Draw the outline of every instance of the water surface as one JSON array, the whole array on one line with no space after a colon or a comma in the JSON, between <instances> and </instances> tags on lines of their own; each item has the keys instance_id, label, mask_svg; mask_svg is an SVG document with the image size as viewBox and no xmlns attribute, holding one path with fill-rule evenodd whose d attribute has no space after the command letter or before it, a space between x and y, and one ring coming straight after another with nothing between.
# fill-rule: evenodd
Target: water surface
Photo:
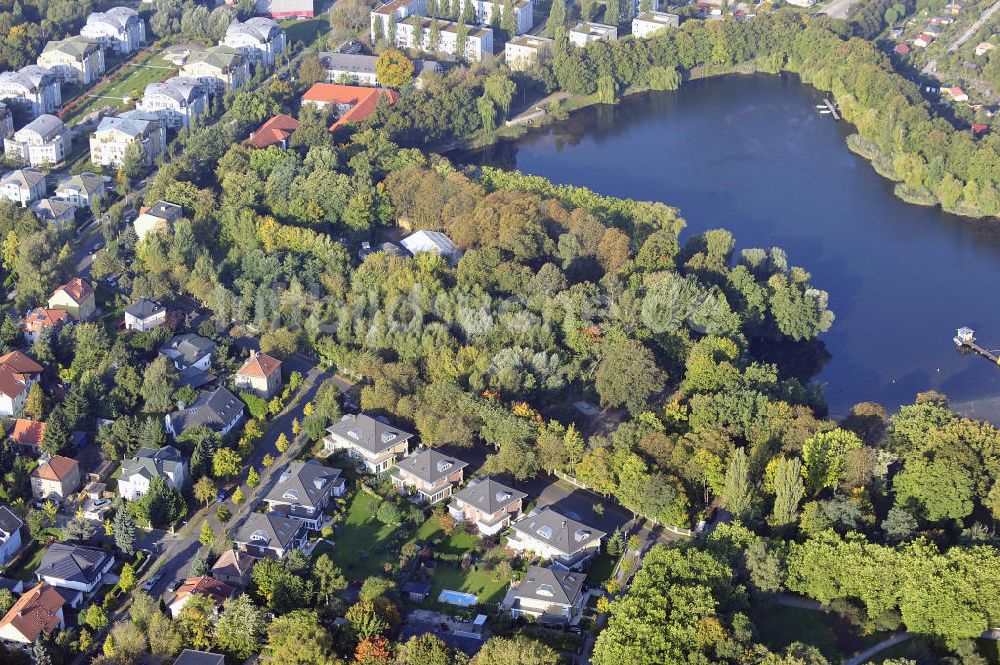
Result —
<instances>
[{"instance_id":1,"label":"water surface","mask_svg":"<svg viewBox=\"0 0 1000 665\"><path fill-rule=\"evenodd\" d=\"M851 127L819 114L814 107L824 95L794 78L759 75L692 82L676 93L652 93L628 98L616 106L585 108L566 121L532 133L517 142L500 144L472 157L480 162L540 175L556 182L585 186L603 194L663 202L679 208L688 225L685 235L723 226L733 231L738 248L780 246L787 251L790 263L810 270L814 286L827 290L837 318L831 330L821 336L832 356L817 378L827 384L827 399L833 414L844 414L855 402L874 400L893 410L911 401L917 392L934 388L946 393L962 411L1000 421L1000 370L982 358L959 355L951 341L957 326L971 325L984 346L1000 349L1000 309L993 299L1000 286L1000 222L974 221L907 204L893 196L891 183L877 175L868 163L848 150L844 140Z\"/></svg>"}]
</instances>

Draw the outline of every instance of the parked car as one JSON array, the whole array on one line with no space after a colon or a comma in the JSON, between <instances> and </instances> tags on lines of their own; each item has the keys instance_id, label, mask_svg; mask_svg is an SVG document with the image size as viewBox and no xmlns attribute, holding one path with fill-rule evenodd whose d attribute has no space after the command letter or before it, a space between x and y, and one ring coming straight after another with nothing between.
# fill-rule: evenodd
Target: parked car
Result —
<instances>
[{"instance_id":1,"label":"parked car","mask_svg":"<svg viewBox=\"0 0 1000 665\"><path fill-rule=\"evenodd\" d=\"M153 587L158 583L160 579L164 576L165 572L162 568L154 573L147 581L143 587L146 592L151 592Z\"/></svg>"},{"instance_id":2,"label":"parked car","mask_svg":"<svg viewBox=\"0 0 1000 665\"><path fill-rule=\"evenodd\" d=\"M174 580L167 586L167 591L171 593L175 592L184 582L184 580Z\"/></svg>"}]
</instances>

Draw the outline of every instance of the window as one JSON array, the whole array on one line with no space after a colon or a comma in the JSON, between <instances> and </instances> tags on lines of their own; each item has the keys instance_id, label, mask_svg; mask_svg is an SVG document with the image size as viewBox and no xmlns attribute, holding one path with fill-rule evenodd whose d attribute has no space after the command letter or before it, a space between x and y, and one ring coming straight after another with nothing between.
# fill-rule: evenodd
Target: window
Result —
<instances>
[{"instance_id":1,"label":"window","mask_svg":"<svg viewBox=\"0 0 1000 665\"><path fill-rule=\"evenodd\" d=\"M551 539L553 535L553 531L551 527L547 525L537 528L537 535L547 540Z\"/></svg>"},{"instance_id":2,"label":"window","mask_svg":"<svg viewBox=\"0 0 1000 665\"><path fill-rule=\"evenodd\" d=\"M299 495L297 491L293 490L288 490L283 494L283 498L296 501L299 500Z\"/></svg>"},{"instance_id":3,"label":"window","mask_svg":"<svg viewBox=\"0 0 1000 665\"><path fill-rule=\"evenodd\" d=\"M591 537L591 532L587 530L582 529L575 531L574 537L576 542L582 542L586 540Z\"/></svg>"},{"instance_id":4,"label":"window","mask_svg":"<svg viewBox=\"0 0 1000 665\"><path fill-rule=\"evenodd\" d=\"M545 597L554 597L554 590L552 586L548 584L540 584L536 591L537 595Z\"/></svg>"}]
</instances>

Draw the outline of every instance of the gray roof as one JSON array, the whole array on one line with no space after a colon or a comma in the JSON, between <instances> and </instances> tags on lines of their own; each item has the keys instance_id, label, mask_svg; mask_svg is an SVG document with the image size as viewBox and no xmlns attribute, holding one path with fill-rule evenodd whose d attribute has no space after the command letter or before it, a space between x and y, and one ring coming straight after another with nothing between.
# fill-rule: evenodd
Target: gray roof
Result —
<instances>
[{"instance_id":1,"label":"gray roof","mask_svg":"<svg viewBox=\"0 0 1000 665\"><path fill-rule=\"evenodd\" d=\"M516 588L516 598L527 598L565 605L572 605L576 603L582 591L586 575L581 573L537 566L530 566L524 578Z\"/></svg>"},{"instance_id":2,"label":"gray roof","mask_svg":"<svg viewBox=\"0 0 1000 665\"><path fill-rule=\"evenodd\" d=\"M9 536L16 532L23 526L23 522L9 507L0 505L0 542L5 542Z\"/></svg>"},{"instance_id":3,"label":"gray roof","mask_svg":"<svg viewBox=\"0 0 1000 665\"><path fill-rule=\"evenodd\" d=\"M154 112L147 111L139 109L133 109L118 114L117 118L142 121L159 125L161 120L160 116Z\"/></svg>"},{"instance_id":4,"label":"gray roof","mask_svg":"<svg viewBox=\"0 0 1000 665\"><path fill-rule=\"evenodd\" d=\"M86 37L77 35L66 38L67 39L49 41L43 49L43 53L55 51L59 51L75 58L81 59L99 48L98 41Z\"/></svg>"},{"instance_id":5,"label":"gray roof","mask_svg":"<svg viewBox=\"0 0 1000 665\"><path fill-rule=\"evenodd\" d=\"M202 392L191 405L168 415L173 431L178 435L191 428L204 426L214 431L219 431L232 422L242 414L244 406L241 400L224 387L220 387L211 392Z\"/></svg>"},{"instance_id":6,"label":"gray roof","mask_svg":"<svg viewBox=\"0 0 1000 665\"><path fill-rule=\"evenodd\" d=\"M48 141L62 133L65 128L64 123L56 116L49 114L42 114L23 127L20 131L32 131L40 135L44 141Z\"/></svg>"},{"instance_id":7,"label":"gray roof","mask_svg":"<svg viewBox=\"0 0 1000 665\"><path fill-rule=\"evenodd\" d=\"M45 181L45 174L36 168L29 167L9 172L0 179L0 183L5 184L12 182L24 188L33 188L39 183Z\"/></svg>"},{"instance_id":8,"label":"gray roof","mask_svg":"<svg viewBox=\"0 0 1000 665\"><path fill-rule=\"evenodd\" d=\"M571 556L589 544L599 540L604 537L606 533L560 514L551 508L547 507L539 511L524 517L512 525L513 529L524 534L533 539L546 544L561 552L567 556Z\"/></svg>"},{"instance_id":9,"label":"gray roof","mask_svg":"<svg viewBox=\"0 0 1000 665\"><path fill-rule=\"evenodd\" d=\"M223 665L225 656L217 654L189 649L184 649L175 661L173 665Z\"/></svg>"},{"instance_id":10,"label":"gray roof","mask_svg":"<svg viewBox=\"0 0 1000 665\"><path fill-rule=\"evenodd\" d=\"M489 514L494 514L506 509L510 504L527 497L526 493L518 491L499 482L490 477L471 482L464 488L453 495L454 499L459 500L474 507L484 513Z\"/></svg>"},{"instance_id":11,"label":"gray roof","mask_svg":"<svg viewBox=\"0 0 1000 665\"><path fill-rule=\"evenodd\" d=\"M103 187L103 177L90 172L85 172L78 174L72 175L61 180L57 188L59 190L72 188L90 194L97 191Z\"/></svg>"},{"instance_id":12,"label":"gray roof","mask_svg":"<svg viewBox=\"0 0 1000 665\"><path fill-rule=\"evenodd\" d=\"M182 216L183 212L183 208L179 205L161 200L159 200L146 210L143 214L149 215L169 222L174 221ZM169 343L179 337L174 337Z\"/></svg>"},{"instance_id":13,"label":"gray roof","mask_svg":"<svg viewBox=\"0 0 1000 665\"><path fill-rule=\"evenodd\" d=\"M237 49L224 45L219 45L200 50L193 50L185 61L185 65L195 64L201 62L221 70L227 70L243 60L243 52Z\"/></svg>"},{"instance_id":14,"label":"gray roof","mask_svg":"<svg viewBox=\"0 0 1000 665\"><path fill-rule=\"evenodd\" d=\"M160 354L167 356L183 369L195 363L206 355L213 353L216 347L215 341L192 333L172 337L160 350Z\"/></svg>"},{"instance_id":15,"label":"gray roof","mask_svg":"<svg viewBox=\"0 0 1000 665\"><path fill-rule=\"evenodd\" d=\"M98 23L105 23L111 26L116 30L122 30L131 22L138 21L138 14L135 10L128 7L118 6L110 9L105 12L95 12L88 15L86 22L88 25Z\"/></svg>"},{"instance_id":16,"label":"gray roof","mask_svg":"<svg viewBox=\"0 0 1000 665\"><path fill-rule=\"evenodd\" d=\"M264 514L260 513L251 513L249 517L240 528L234 537L234 542L241 543L247 543L271 549L287 549L301 529L304 528L302 522L296 519L282 516L272 512Z\"/></svg>"},{"instance_id":17,"label":"gray roof","mask_svg":"<svg viewBox=\"0 0 1000 665\"><path fill-rule=\"evenodd\" d=\"M253 17L242 23L235 21L228 26L226 36L237 34L246 34L263 41L269 41L279 34L281 30L277 23L271 19L263 17Z\"/></svg>"},{"instance_id":18,"label":"gray roof","mask_svg":"<svg viewBox=\"0 0 1000 665\"><path fill-rule=\"evenodd\" d=\"M400 469L428 483L434 484L459 470L463 469L469 464L454 457L449 456L432 449L424 449L399 461L396 466Z\"/></svg>"},{"instance_id":19,"label":"gray roof","mask_svg":"<svg viewBox=\"0 0 1000 665\"><path fill-rule=\"evenodd\" d=\"M298 461L291 462L281 474L278 480L264 499L273 502L296 504L309 508L314 508L320 505L335 487L341 484L336 482L342 473L340 469L326 467L314 460L305 463Z\"/></svg>"},{"instance_id":20,"label":"gray roof","mask_svg":"<svg viewBox=\"0 0 1000 665\"><path fill-rule=\"evenodd\" d=\"M105 116L100 122L96 130L96 133L115 130L123 133L131 137L137 137L143 135L147 130L149 125L149 121L117 116Z\"/></svg>"},{"instance_id":21,"label":"gray roof","mask_svg":"<svg viewBox=\"0 0 1000 665\"><path fill-rule=\"evenodd\" d=\"M44 86L52 83L56 83L57 80L53 72L47 68L37 65L28 65L15 72L9 71L0 73L0 87L5 87L8 85L16 85L30 91L35 91Z\"/></svg>"},{"instance_id":22,"label":"gray roof","mask_svg":"<svg viewBox=\"0 0 1000 665\"><path fill-rule=\"evenodd\" d=\"M155 476L163 476L167 473L174 473L178 466L183 465L183 459L180 452L172 446L167 445L157 450L144 447L139 450L133 458L122 463L122 469L121 478L127 479L134 475L140 475L150 480Z\"/></svg>"},{"instance_id":23,"label":"gray roof","mask_svg":"<svg viewBox=\"0 0 1000 665\"><path fill-rule=\"evenodd\" d=\"M337 435L343 439L356 443L361 447L374 454L378 454L413 437L413 434L384 423L363 413L356 415L350 415L328 428L327 432Z\"/></svg>"},{"instance_id":24,"label":"gray roof","mask_svg":"<svg viewBox=\"0 0 1000 665\"><path fill-rule=\"evenodd\" d=\"M375 73L375 64L377 60L376 56L330 52L321 52L318 56L321 64L327 69L332 69L349 71L354 72Z\"/></svg>"},{"instance_id":25,"label":"gray roof","mask_svg":"<svg viewBox=\"0 0 1000 665\"><path fill-rule=\"evenodd\" d=\"M88 585L93 583L101 574L111 555L107 552L98 548L62 543L53 543L43 556L39 567L35 573L40 577L48 577L69 582L83 582Z\"/></svg>"},{"instance_id":26,"label":"gray roof","mask_svg":"<svg viewBox=\"0 0 1000 665\"><path fill-rule=\"evenodd\" d=\"M180 102L187 102L196 97L204 94L204 85L196 79L191 77L176 76L168 79L160 83L151 83L147 85L144 91L144 96L148 96L158 94L162 94Z\"/></svg>"},{"instance_id":27,"label":"gray roof","mask_svg":"<svg viewBox=\"0 0 1000 665\"><path fill-rule=\"evenodd\" d=\"M31 209L38 216L47 221L51 221L59 219L65 215L71 213L76 210L76 205L70 201L59 197L49 197L38 201L31 205Z\"/></svg>"},{"instance_id":28,"label":"gray roof","mask_svg":"<svg viewBox=\"0 0 1000 665\"><path fill-rule=\"evenodd\" d=\"M141 299L124 309L125 313L139 319L144 320L162 312L167 308L155 301L144 298Z\"/></svg>"}]
</instances>

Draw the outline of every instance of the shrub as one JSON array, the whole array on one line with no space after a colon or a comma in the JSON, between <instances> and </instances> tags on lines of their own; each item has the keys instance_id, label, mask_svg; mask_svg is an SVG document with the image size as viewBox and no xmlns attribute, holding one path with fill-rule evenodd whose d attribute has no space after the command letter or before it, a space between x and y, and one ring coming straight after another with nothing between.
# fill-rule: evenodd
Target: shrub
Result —
<instances>
[{"instance_id":1,"label":"shrub","mask_svg":"<svg viewBox=\"0 0 1000 665\"><path fill-rule=\"evenodd\" d=\"M247 407L248 411L253 418L259 420L265 420L268 414L268 405L266 401L255 395L241 391L240 397Z\"/></svg>"},{"instance_id":2,"label":"shrub","mask_svg":"<svg viewBox=\"0 0 1000 665\"><path fill-rule=\"evenodd\" d=\"M394 502L386 500L380 504L376 512L376 518L385 525L399 525L402 521L402 516L399 509Z\"/></svg>"}]
</instances>

